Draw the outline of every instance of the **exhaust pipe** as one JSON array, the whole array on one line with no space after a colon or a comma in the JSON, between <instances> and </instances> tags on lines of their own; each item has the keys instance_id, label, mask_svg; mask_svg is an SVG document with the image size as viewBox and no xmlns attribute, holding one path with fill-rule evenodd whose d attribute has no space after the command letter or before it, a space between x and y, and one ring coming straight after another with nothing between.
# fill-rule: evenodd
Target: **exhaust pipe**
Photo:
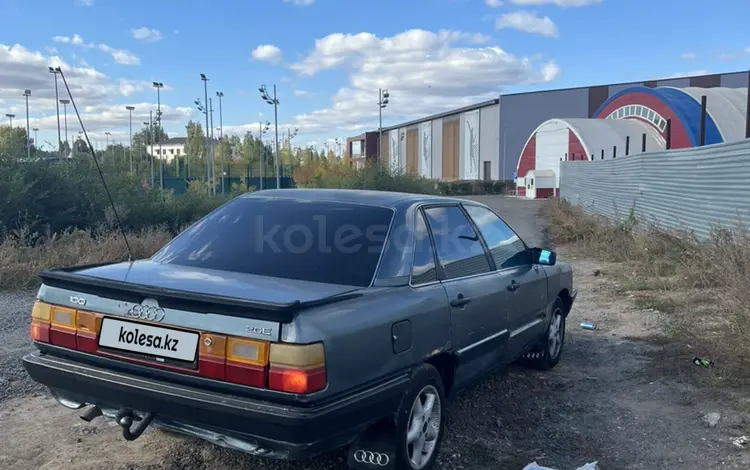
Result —
<instances>
[{"instance_id":1,"label":"exhaust pipe","mask_svg":"<svg viewBox=\"0 0 750 470\"><path fill-rule=\"evenodd\" d=\"M149 426L156 414L151 412L145 414L142 418L136 416L132 410L124 409L120 409L116 416L116 421L123 429L123 438L128 441L132 441L138 439ZM133 426L134 421L138 422Z\"/></svg>"},{"instance_id":2,"label":"exhaust pipe","mask_svg":"<svg viewBox=\"0 0 750 470\"><path fill-rule=\"evenodd\" d=\"M87 422L91 422L94 419L103 415L102 410L97 406L95 405L88 409L82 414L80 416L81 419Z\"/></svg>"}]
</instances>

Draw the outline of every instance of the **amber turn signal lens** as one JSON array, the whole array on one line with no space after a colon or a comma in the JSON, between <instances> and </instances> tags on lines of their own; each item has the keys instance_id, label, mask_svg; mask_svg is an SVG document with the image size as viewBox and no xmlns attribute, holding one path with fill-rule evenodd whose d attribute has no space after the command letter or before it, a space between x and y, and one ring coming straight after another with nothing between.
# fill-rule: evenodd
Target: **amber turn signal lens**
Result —
<instances>
[{"instance_id":1,"label":"amber turn signal lens","mask_svg":"<svg viewBox=\"0 0 750 470\"><path fill-rule=\"evenodd\" d=\"M325 368L320 367L313 369L303 370L272 366L269 370L269 388L284 392L300 394L309 394L324 389L326 386L327 380Z\"/></svg>"},{"instance_id":2,"label":"amber turn signal lens","mask_svg":"<svg viewBox=\"0 0 750 470\"><path fill-rule=\"evenodd\" d=\"M32 313L32 318L39 321L46 322L50 322L51 310L51 305L40 301L36 301L33 306Z\"/></svg>"}]
</instances>

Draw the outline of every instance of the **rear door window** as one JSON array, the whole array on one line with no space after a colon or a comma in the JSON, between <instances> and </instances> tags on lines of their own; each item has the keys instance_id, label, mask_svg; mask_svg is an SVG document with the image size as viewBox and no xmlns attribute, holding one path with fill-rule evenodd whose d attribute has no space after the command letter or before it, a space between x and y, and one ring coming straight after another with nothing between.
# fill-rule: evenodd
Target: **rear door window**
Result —
<instances>
[{"instance_id":1,"label":"rear door window","mask_svg":"<svg viewBox=\"0 0 750 470\"><path fill-rule=\"evenodd\" d=\"M214 211L162 248L152 259L162 263L290 279L364 287L369 286L373 278L393 216L393 210L389 208L355 204L275 198L255 197L238 197Z\"/></svg>"},{"instance_id":2,"label":"rear door window","mask_svg":"<svg viewBox=\"0 0 750 470\"><path fill-rule=\"evenodd\" d=\"M458 206L447 206L443 207L430 207L424 210L433 235L438 257L447 279L451 279L489 272L491 268L482 242L463 212Z\"/></svg>"},{"instance_id":3,"label":"rear door window","mask_svg":"<svg viewBox=\"0 0 750 470\"><path fill-rule=\"evenodd\" d=\"M417 219L415 227L415 245L414 258L412 270L411 284L415 286L420 284L424 284L437 281L437 273L435 261L435 254L424 217L421 212L417 214Z\"/></svg>"}]
</instances>

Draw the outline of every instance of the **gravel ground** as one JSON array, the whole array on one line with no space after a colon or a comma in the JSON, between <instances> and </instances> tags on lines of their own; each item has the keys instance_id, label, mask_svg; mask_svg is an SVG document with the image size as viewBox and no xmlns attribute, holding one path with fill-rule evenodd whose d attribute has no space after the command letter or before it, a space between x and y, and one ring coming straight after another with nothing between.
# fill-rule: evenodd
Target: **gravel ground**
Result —
<instances>
[{"instance_id":1,"label":"gravel ground","mask_svg":"<svg viewBox=\"0 0 750 470\"><path fill-rule=\"evenodd\" d=\"M652 336L660 324L654 313L635 309L627 298L618 297L607 264L568 256L563 248L559 258L573 266L579 297L569 319L565 349L561 363L552 371L543 373L512 367L507 376L493 376L449 403L447 432L438 464L438 469L499 469L520 470L531 461L560 470L574 469L588 462L598 461L601 470L693 470L750 468L750 453L734 448L729 440L749 430L750 415L733 409L726 392L694 386L693 375L705 372L689 363L691 358L673 345L654 342ZM0 294L0 443L0 468L27 469L130 469L134 470L261 469L346 469L343 450L310 461L293 463L260 460L192 439L176 437L151 430L135 442L124 442L115 424L99 420L89 424L78 419L77 413L57 405L47 393L28 379L18 360L31 349L27 340L32 294ZM531 245L544 245L543 224L536 216L537 202L489 197L476 198L494 206ZM702 422L705 413L721 412L719 424L711 428ZM583 331L576 325L584 320L597 322L598 330Z\"/></svg>"}]
</instances>

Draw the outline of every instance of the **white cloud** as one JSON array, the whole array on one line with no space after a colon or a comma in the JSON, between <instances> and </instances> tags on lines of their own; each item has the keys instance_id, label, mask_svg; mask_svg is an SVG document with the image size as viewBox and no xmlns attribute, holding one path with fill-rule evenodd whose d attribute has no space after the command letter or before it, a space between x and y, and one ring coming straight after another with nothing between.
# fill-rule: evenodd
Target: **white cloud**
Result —
<instances>
[{"instance_id":1,"label":"white cloud","mask_svg":"<svg viewBox=\"0 0 750 470\"><path fill-rule=\"evenodd\" d=\"M251 55L252 59L259 61L264 61L269 62L275 64L279 63L282 59L283 54L281 49L273 45L265 44L257 47L252 51Z\"/></svg>"},{"instance_id":2,"label":"white cloud","mask_svg":"<svg viewBox=\"0 0 750 470\"><path fill-rule=\"evenodd\" d=\"M295 89L293 92L295 97L308 97L311 95L309 91L299 89Z\"/></svg>"},{"instance_id":3,"label":"white cloud","mask_svg":"<svg viewBox=\"0 0 750 470\"><path fill-rule=\"evenodd\" d=\"M143 27L131 29L130 33L133 38L145 42L155 42L160 40L163 38L161 32L155 29L149 28L143 25Z\"/></svg>"},{"instance_id":4,"label":"white cloud","mask_svg":"<svg viewBox=\"0 0 750 470\"><path fill-rule=\"evenodd\" d=\"M563 8L582 7L602 3L603 0L509 0L510 3L523 6L537 6L551 4Z\"/></svg>"},{"instance_id":5,"label":"white cloud","mask_svg":"<svg viewBox=\"0 0 750 470\"><path fill-rule=\"evenodd\" d=\"M57 56L46 56L37 51L31 51L18 44L12 46L0 44L0 101L4 101L5 112L25 113L25 106L22 94L24 89L30 89L32 94L29 102L33 125L43 130L56 130L55 77L47 71L49 66L61 67L76 103L83 115L84 124L90 129L97 130L101 127L114 130L119 124L124 128L128 123L122 119L127 113L123 105L111 103L119 97L126 97L138 92L150 90L152 84L148 82L112 78L90 67L76 67L68 64ZM171 108L163 103L162 108L166 110L164 120L175 122L192 112L190 108ZM69 98L62 78L58 77L59 98ZM140 111L147 117L149 109L155 109L156 103L140 103ZM71 117L72 107L68 108L69 129L73 128L73 122L77 122L75 117Z\"/></svg>"},{"instance_id":6,"label":"white cloud","mask_svg":"<svg viewBox=\"0 0 750 470\"><path fill-rule=\"evenodd\" d=\"M297 6L309 6L315 3L315 0L283 0L284 3L290 3Z\"/></svg>"},{"instance_id":7,"label":"white cloud","mask_svg":"<svg viewBox=\"0 0 750 470\"><path fill-rule=\"evenodd\" d=\"M555 23L547 16L541 17L537 16L534 12L520 11L502 15L496 20L496 29L513 29L527 33L536 34L546 37L551 37L555 38L559 37L559 32Z\"/></svg>"},{"instance_id":8,"label":"white cloud","mask_svg":"<svg viewBox=\"0 0 750 470\"><path fill-rule=\"evenodd\" d=\"M384 111L385 120L392 122L412 119L469 105L496 97L505 85L544 83L554 80L560 73L559 67L553 62L537 65L533 59L515 56L494 45L478 45L479 35L455 31L439 31L409 30L394 36L381 38L370 33L348 34L336 33L315 41L315 47L306 57L291 66L299 75L312 76L323 70L341 68L349 72L348 86L340 89L333 95L331 106L296 116L290 125L298 126L304 134L359 131L377 127L378 112L377 93L379 88L388 89L391 95L390 103Z\"/></svg>"},{"instance_id":9,"label":"white cloud","mask_svg":"<svg viewBox=\"0 0 750 470\"><path fill-rule=\"evenodd\" d=\"M75 34L71 37L65 36L56 36L52 38L53 41L58 43L75 45L91 49L97 49L110 55L114 59L116 63L123 65L140 65L140 59L126 50L114 48L105 44L86 43L80 35Z\"/></svg>"},{"instance_id":10,"label":"white cloud","mask_svg":"<svg viewBox=\"0 0 750 470\"><path fill-rule=\"evenodd\" d=\"M489 7L492 8L496 8L501 6L504 4L503 1L499 0L485 0L485 4Z\"/></svg>"},{"instance_id":11,"label":"white cloud","mask_svg":"<svg viewBox=\"0 0 750 470\"><path fill-rule=\"evenodd\" d=\"M95 0L75 0L74 4L80 6L88 6L86 7L92 6L95 2Z\"/></svg>"},{"instance_id":12,"label":"white cloud","mask_svg":"<svg viewBox=\"0 0 750 470\"><path fill-rule=\"evenodd\" d=\"M686 60L692 60L696 59L697 55L695 53L689 52L687 52L680 55L681 59Z\"/></svg>"}]
</instances>

